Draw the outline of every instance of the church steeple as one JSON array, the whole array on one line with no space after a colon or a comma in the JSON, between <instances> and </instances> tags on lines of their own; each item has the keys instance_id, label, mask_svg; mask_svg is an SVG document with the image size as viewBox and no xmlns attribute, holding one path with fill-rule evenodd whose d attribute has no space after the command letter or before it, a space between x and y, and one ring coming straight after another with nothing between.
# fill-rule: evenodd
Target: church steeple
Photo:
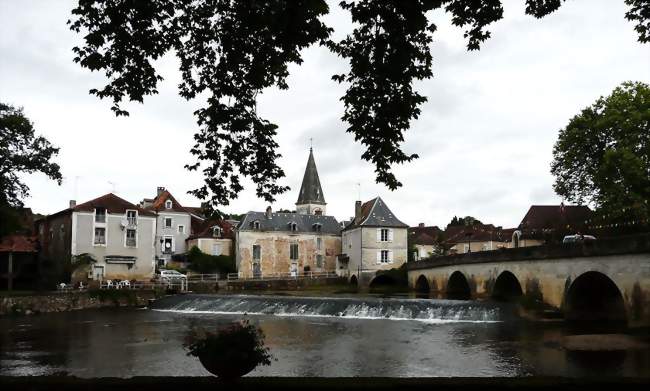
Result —
<instances>
[{"instance_id":1,"label":"church steeple","mask_svg":"<svg viewBox=\"0 0 650 391\"><path fill-rule=\"evenodd\" d=\"M325 208L326 204L320 182L313 154L313 149L311 148L301 187L296 205L296 211L300 214L325 214Z\"/></svg>"}]
</instances>

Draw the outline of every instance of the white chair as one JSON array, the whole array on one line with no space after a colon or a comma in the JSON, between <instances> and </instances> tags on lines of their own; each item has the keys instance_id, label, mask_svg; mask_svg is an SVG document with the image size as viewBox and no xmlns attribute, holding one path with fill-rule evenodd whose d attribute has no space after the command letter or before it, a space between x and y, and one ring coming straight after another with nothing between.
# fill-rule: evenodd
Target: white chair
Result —
<instances>
[{"instance_id":1,"label":"white chair","mask_svg":"<svg viewBox=\"0 0 650 391\"><path fill-rule=\"evenodd\" d=\"M119 288L130 288L131 284L130 285L130 281L126 280L122 280L119 284Z\"/></svg>"}]
</instances>

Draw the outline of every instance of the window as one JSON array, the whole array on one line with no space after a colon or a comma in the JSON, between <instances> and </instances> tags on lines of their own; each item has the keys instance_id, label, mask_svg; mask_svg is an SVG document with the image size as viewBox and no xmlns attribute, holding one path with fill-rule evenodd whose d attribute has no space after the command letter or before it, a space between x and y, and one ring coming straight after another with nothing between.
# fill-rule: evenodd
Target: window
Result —
<instances>
[{"instance_id":1,"label":"window","mask_svg":"<svg viewBox=\"0 0 650 391\"><path fill-rule=\"evenodd\" d=\"M172 218L166 217L164 219L164 228L172 228L173 221Z\"/></svg>"},{"instance_id":2,"label":"window","mask_svg":"<svg viewBox=\"0 0 650 391\"><path fill-rule=\"evenodd\" d=\"M128 225L133 226L137 225L137 211L131 210L127 210L127 213L126 211Z\"/></svg>"},{"instance_id":3,"label":"window","mask_svg":"<svg viewBox=\"0 0 650 391\"><path fill-rule=\"evenodd\" d=\"M383 242L388 242L390 239L390 230L388 229L380 229L380 241Z\"/></svg>"},{"instance_id":4,"label":"window","mask_svg":"<svg viewBox=\"0 0 650 391\"><path fill-rule=\"evenodd\" d=\"M215 237L220 237L221 235L221 228L217 226L216 226L212 228L212 236Z\"/></svg>"},{"instance_id":5,"label":"window","mask_svg":"<svg viewBox=\"0 0 650 391\"><path fill-rule=\"evenodd\" d=\"M165 208L168 209L172 209L172 201L170 200L166 200L165 203Z\"/></svg>"},{"instance_id":6,"label":"window","mask_svg":"<svg viewBox=\"0 0 650 391\"><path fill-rule=\"evenodd\" d=\"M183 234L185 233L184 226L185 225L178 225L178 233Z\"/></svg>"},{"instance_id":7,"label":"window","mask_svg":"<svg viewBox=\"0 0 650 391\"><path fill-rule=\"evenodd\" d=\"M219 256L217 255L222 255L222 245L218 243L216 243L212 245L212 255Z\"/></svg>"},{"instance_id":8,"label":"window","mask_svg":"<svg viewBox=\"0 0 650 391\"><path fill-rule=\"evenodd\" d=\"M95 222L100 223L105 223L106 221L106 208L95 208Z\"/></svg>"},{"instance_id":9,"label":"window","mask_svg":"<svg viewBox=\"0 0 650 391\"><path fill-rule=\"evenodd\" d=\"M253 222L253 227L255 230L259 230L260 228L260 222L256 220L256 221Z\"/></svg>"},{"instance_id":10,"label":"window","mask_svg":"<svg viewBox=\"0 0 650 391\"><path fill-rule=\"evenodd\" d=\"M94 244L97 245L106 245L105 229L106 228L100 227L96 227L94 231Z\"/></svg>"},{"instance_id":11,"label":"window","mask_svg":"<svg viewBox=\"0 0 650 391\"><path fill-rule=\"evenodd\" d=\"M290 259L293 260L297 260L298 258L298 244L292 243L294 244L290 244Z\"/></svg>"},{"instance_id":12,"label":"window","mask_svg":"<svg viewBox=\"0 0 650 391\"><path fill-rule=\"evenodd\" d=\"M388 263L391 261L390 256L390 251L388 250L381 250L380 255L380 262L383 263Z\"/></svg>"},{"instance_id":13,"label":"window","mask_svg":"<svg viewBox=\"0 0 650 391\"><path fill-rule=\"evenodd\" d=\"M261 246L259 245L253 245L253 260L257 262L259 262L261 258Z\"/></svg>"},{"instance_id":14,"label":"window","mask_svg":"<svg viewBox=\"0 0 650 391\"><path fill-rule=\"evenodd\" d=\"M314 231L319 232L321 232L322 228L322 224L318 223L316 223L313 225Z\"/></svg>"},{"instance_id":15,"label":"window","mask_svg":"<svg viewBox=\"0 0 650 391\"><path fill-rule=\"evenodd\" d=\"M162 244L162 253L166 254L170 254L171 253L174 251L173 242L173 238L171 237L165 237Z\"/></svg>"},{"instance_id":16,"label":"window","mask_svg":"<svg viewBox=\"0 0 650 391\"><path fill-rule=\"evenodd\" d=\"M289 224L289 228L291 232L296 232L297 230L297 224L294 222L290 222Z\"/></svg>"},{"instance_id":17,"label":"window","mask_svg":"<svg viewBox=\"0 0 650 391\"><path fill-rule=\"evenodd\" d=\"M323 256L319 254L316 257L316 264L317 268L322 268L323 266Z\"/></svg>"},{"instance_id":18,"label":"window","mask_svg":"<svg viewBox=\"0 0 650 391\"><path fill-rule=\"evenodd\" d=\"M136 230L134 229L127 229L126 232L126 246L129 247L136 247L137 244L136 239Z\"/></svg>"},{"instance_id":19,"label":"window","mask_svg":"<svg viewBox=\"0 0 650 391\"><path fill-rule=\"evenodd\" d=\"M62 223L60 226L59 234L60 240L62 240L64 239L65 229L64 225Z\"/></svg>"},{"instance_id":20,"label":"window","mask_svg":"<svg viewBox=\"0 0 650 391\"><path fill-rule=\"evenodd\" d=\"M317 250L321 250L322 248L322 240L321 238L317 238L316 241L316 246Z\"/></svg>"}]
</instances>

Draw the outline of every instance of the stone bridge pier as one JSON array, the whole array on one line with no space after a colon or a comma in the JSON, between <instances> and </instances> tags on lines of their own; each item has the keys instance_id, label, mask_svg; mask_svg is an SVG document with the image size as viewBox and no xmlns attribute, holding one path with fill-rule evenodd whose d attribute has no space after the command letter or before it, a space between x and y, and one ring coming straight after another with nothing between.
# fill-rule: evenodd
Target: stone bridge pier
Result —
<instances>
[{"instance_id":1,"label":"stone bridge pier","mask_svg":"<svg viewBox=\"0 0 650 391\"><path fill-rule=\"evenodd\" d=\"M625 322L629 326L650 326L650 234L631 237L597 241L593 243L544 246L499 250L432 258L408 264L409 287L421 292L429 292L433 297L449 299L474 299L517 300L526 308L539 311L556 312L568 320Z\"/></svg>"}]
</instances>

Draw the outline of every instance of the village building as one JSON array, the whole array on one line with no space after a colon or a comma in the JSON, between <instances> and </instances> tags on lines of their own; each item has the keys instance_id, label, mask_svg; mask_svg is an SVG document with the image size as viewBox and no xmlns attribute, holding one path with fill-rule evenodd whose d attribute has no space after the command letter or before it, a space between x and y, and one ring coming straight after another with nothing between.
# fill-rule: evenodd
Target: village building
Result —
<instances>
[{"instance_id":1,"label":"village building","mask_svg":"<svg viewBox=\"0 0 650 391\"><path fill-rule=\"evenodd\" d=\"M199 215L199 208L187 208L181 205L165 187L158 187L156 196L152 199L144 199L140 204L141 207L151 212L155 213L157 220L157 228L155 236L157 267L163 267L169 263L175 255L185 254L187 250L186 241L192 234L192 220L193 218L203 221L203 217Z\"/></svg>"},{"instance_id":2,"label":"village building","mask_svg":"<svg viewBox=\"0 0 650 391\"><path fill-rule=\"evenodd\" d=\"M559 205L532 205L523 218L516 230L513 230L512 239L512 247L523 247L536 246L551 243L561 243L564 236L571 234L585 234L587 229L586 221L591 217L593 213L589 207L585 206L565 205L563 203Z\"/></svg>"},{"instance_id":3,"label":"village building","mask_svg":"<svg viewBox=\"0 0 650 391\"><path fill-rule=\"evenodd\" d=\"M512 234L515 229L504 229L501 227L496 227L491 224L475 224L467 226L449 226L445 231L445 239L444 244L449 254L461 254L473 252L498 250L498 249L511 247Z\"/></svg>"},{"instance_id":4,"label":"village building","mask_svg":"<svg viewBox=\"0 0 650 391\"><path fill-rule=\"evenodd\" d=\"M407 232L408 226L399 220L391 211L381 198L379 197L367 202L355 201L355 218L342 230L342 252L338 258L337 273L350 276L352 281L358 281L362 273L398 268L407 261Z\"/></svg>"},{"instance_id":5,"label":"village building","mask_svg":"<svg viewBox=\"0 0 650 391\"><path fill-rule=\"evenodd\" d=\"M231 256L234 251L233 247L234 231L234 227L227 220L213 219L202 220L192 215L192 234L186 239L186 247L189 252L194 247L198 248L204 253L217 256L222 255Z\"/></svg>"},{"instance_id":6,"label":"village building","mask_svg":"<svg viewBox=\"0 0 650 391\"><path fill-rule=\"evenodd\" d=\"M150 211L141 208L109 192L108 194L78 205L72 200L68 208L40 219L35 222L40 248L39 256L41 264L57 264L63 270L77 255L88 254L95 260L84 275L73 274L73 280L101 280L105 279L130 280L149 280L153 277L155 257L154 240L156 229L156 215Z\"/></svg>"},{"instance_id":7,"label":"village building","mask_svg":"<svg viewBox=\"0 0 650 391\"><path fill-rule=\"evenodd\" d=\"M410 227L408 230L408 242L411 259L416 261L430 257L434 255L442 255L443 250L440 244L443 232L436 226L427 226L423 223L421 223L416 227Z\"/></svg>"},{"instance_id":8,"label":"village building","mask_svg":"<svg viewBox=\"0 0 650 391\"><path fill-rule=\"evenodd\" d=\"M341 246L340 225L334 217L326 215L326 204L316 167L312 149L310 149L308 160L297 202L295 213L273 212L270 205L264 213L251 211L245 214L237 229L236 238L236 261L237 269L241 277L259 277L275 275L296 275L308 272L334 272L336 265L336 255L340 253Z\"/></svg>"}]
</instances>

